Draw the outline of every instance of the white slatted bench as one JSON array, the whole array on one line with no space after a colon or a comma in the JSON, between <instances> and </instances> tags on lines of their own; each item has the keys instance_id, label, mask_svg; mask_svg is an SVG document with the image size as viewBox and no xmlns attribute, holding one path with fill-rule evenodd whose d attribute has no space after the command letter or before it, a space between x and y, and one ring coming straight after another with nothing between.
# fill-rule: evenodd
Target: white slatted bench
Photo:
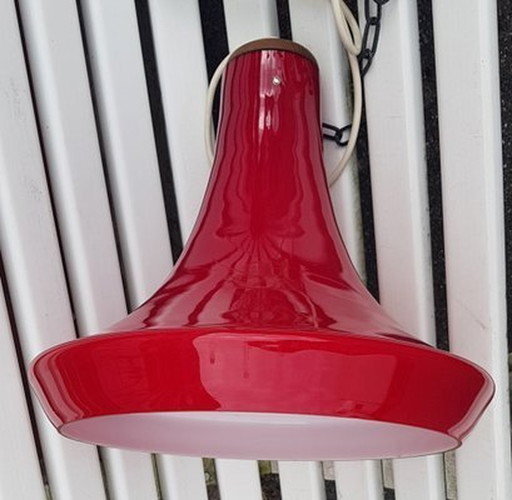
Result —
<instances>
[{"instance_id":1,"label":"white slatted bench","mask_svg":"<svg viewBox=\"0 0 512 500\"><path fill-rule=\"evenodd\" d=\"M150 295L172 267L171 238L165 209L169 184L162 190L166 148L170 159L182 239L186 239L194 223L210 168L201 141L207 74L199 5L194 0L85 0L44 2L4 0L0 3L0 347L0 500L158 500L207 500L203 460L102 449L65 440L55 432L27 391L25 367L36 354L51 345L98 331L119 319ZM432 0L441 174L449 348L487 368L498 383L493 404L466 443L448 460L441 456L381 462L320 464L284 462L277 464L283 500L326 500L324 473L334 482L338 500L383 500L386 485L399 500L509 500L512 496L507 356L505 245L496 3L491 0ZM365 81L367 126L372 200L361 190L356 159L331 191L342 233L358 270L365 275L365 254L360 203L372 203L380 303L406 328L428 342L436 343L435 301L431 244L421 64L416 3L410 0L392 0L386 5L378 54ZM324 120L336 124L349 123L346 67L327 0L288 0L289 18L294 40L306 44L317 57L321 71ZM254 38L279 35L278 10L287 3L281 0L223 0L229 49ZM257 461L215 460L216 479L221 500L262 500L262 488ZM147 47L142 52L139 31L151 28L153 45L159 81L153 81ZM326 143L327 164L333 164L341 151ZM165 121L165 142L159 141L154 125ZM153 99L161 89L161 110L148 97L148 81Z\"/></svg>"}]
</instances>

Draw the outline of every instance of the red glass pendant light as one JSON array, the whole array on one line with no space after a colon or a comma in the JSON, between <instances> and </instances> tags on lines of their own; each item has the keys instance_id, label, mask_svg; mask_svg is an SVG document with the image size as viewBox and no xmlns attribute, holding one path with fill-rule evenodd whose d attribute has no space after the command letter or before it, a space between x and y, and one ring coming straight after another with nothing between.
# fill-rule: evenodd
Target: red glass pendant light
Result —
<instances>
[{"instance_id":1,"label":"red glass pendant light","mask_svg":"<svg viewBox=\"0 0 512 500\"><path fill-rule=\"evenodd\" d=\"M225 71L218 138L212 174L194 231L168 280L147 302L102 334L56 346L40 355L31 365L31 382L50 420L62 435L78 440L108 446L181 455L294 460L357 459L411 456L441 452L458 446L475 424L492 397L494 385L488 374L473 363L432 347L407 334L389 317L363 286L350 261L337 228L324 173L320 119L318 69L312 54L295 43L272 39L246 45L234 53Z\"/></svg>"}]
</instances>

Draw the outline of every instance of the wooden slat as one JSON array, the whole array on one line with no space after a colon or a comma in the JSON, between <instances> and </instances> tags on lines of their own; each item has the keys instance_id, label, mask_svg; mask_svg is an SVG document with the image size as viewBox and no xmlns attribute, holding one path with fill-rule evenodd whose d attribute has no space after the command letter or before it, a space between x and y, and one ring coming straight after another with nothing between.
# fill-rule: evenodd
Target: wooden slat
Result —
<instances>
[{"instance_id":1,"label":"wooden slat","mask_svg":"<svg viewBox=\"0 0 512 500\"><path fill-rule=\"evenodd\" d=\"M297 462L281 461L279 464L279 474L281 494L283 499L290 500L325 500L326 495L321 462Z\"/></svg>"},{"instance_id":2,"label":"wooden slat","mask_svg":"<svg viewBox=\"0 0 512 500\"><path fill-rule=\"evenodd\" d=\"M76 6L67 2L57 2L52 5L55 10L42 5L40 10L24 2L20 2L28 56L31 67L35 96L59 227L61 232L64 253L79 335L95 333L127 314L125 300L108 201L80 33ZM111 488L111 497L121 499L156 498L157 492L150 456L110 449L104 449L105 465Z\"/></svg>"},{"instance_id":3,"label":"wooden slat","mask_svg":"<svg viewBox=\"0 0 512 500\"><path fill-rule=\"evenodd\" d=\"M146 299L156 289L171 268L171 253L154 138L136 15L134 3L129 0L82 0L81 4L88 47L91 55L90 64L101 128L106 163L115 213L116 224L120 240L129 304L134 307Z\"/></svg>"},{"instance_id":4,"label":"wooden slat","mask_svg":"<svg viewBox=\"0 0 512 500\"><path fill-rule=\"evenodd\" d=\"M491 373L497 385L494 401L475 430L456 454L458 496L460 500L501 499L512 498L508 389L506 308L502 178L501 136L496 3L476 0L446 2L434 0L433 7L441 155L449 330L451 351L477 362Z\"/></svg>"},{"instance_id":5,"label":"wooden slat","mask_svg":"<svg viewBox=\"0 0 512 500\"><path fill-rule=\"evenodd\" d=\"M217 459L215 463L216 473L220 494L222 500L237 500L241 499L248 500L262 500L262 493L259 474L258 462L256 461Z\"/></svg>"},{"instance_id":6,"label":"wooden slat","mask_svg":"<svg viewBox=\"0 0 512 500\"><path fill-rule=\"evenodd\" d=\"M55 2L55 11L41 5L40 9L22 0L20 4L28 58L31 71L35 99L48 169L64 251L68 259L68 270L71 287L76 301L79 306L77 317L79 330L85 333L91 331L90 324L102 323L101 318L106 316L108 322L117 319L124 313L124 306L118 266L100 155L76 9L68 2ZM105 283L111 283L113 289L101 290ZM102 296L96 297L95 292L99 292Z\"/></svg>"},{"instance_id":7,"label":"wooden slat","mask_svg":"<svg viewBox=\"0 0 512 500\"><path fill-rule=\"evenodd\" d=\"M149 7L165 117L181 228L184 241L188 236L195 221L209 173L209 167L203 142L203 123L206 100L207 80L198 3L185 0L169 2L165 0L149 0ZM163 484L162 488L169 498L183 500L197 500L206 499L206 489L201 459L188 459L165 456L158 459L160 478Z\"/></svg>"},{"instance_id":8,"label":"wooden slat","mask_svg":"<svg viewBox=\"0 0 512 500\"><path fill-rule=\"evenodd\" d=\"M202 459L183 457L178 458L165 455L159 455L158 460L160 475L160 482L162 494L164 499L175 500L206 500L207 496L206 483L205 483Z\"/></svg>"},{"instance_id":9,"label":"wooden slat","mask_svg":"<svg viewBox=\"0 0 512 500\"><path fill-rule=\"evenodd\" d=\"M37 354L47 347L74 338L74 329L65 280L40 149L14 4L3 1L0 5L0 30L3 34L0 49L0 147L0 234L1 250L16 323L26 364ZM52 427L36 402L35 408L41 442L54 500L61 500L94 498L99 500L105 497L96 448L61 438Z\"/></svg>"},{"instance_id":10,"label":"wooden slat","mask_svg":"<svg viewBox=\"0 0 512 500\"><path fill-rule=\"evenodd\" d=\"M398 0L384 6L378 53L365 80L366 111L368 131L380 301L384 308L409 332L430 343L435 345L435 331L429 224L419 43L416 3ZM443 464L441 455L411 460L396 460L393 465L395 495L398 500L410 498L432 500L445 498ZM360 13L364 12L364 2L360 2ZM364 25L364 16L359 22Z\"/></svg>"},{"instance_id":11,"label":"wooden slat","mask_svg":"<svg viewBox=\"0 0 512 500\"><path fill-rule=\"evenodd\" d=\"M13 334L8 315L2 285L0 281L0 378L2 399L8 403L0 408L0 463L0 499L27 498L38 500L46 500L46 494L39 464L27 406L16 352L13 340Z\"/></svg>"},{"instance_id":12,"label":"wooden slat","mask_svg":"<svg viewBox=\"0 0 512 500\"><path fill-rule=\"evenodd\" d=\"M329 2L311 2L307 0L289 0L290 15L294 40L307 46L317 58L320 70L322 113L322 120L340 126L350 123L351 119L349 111L349 87L347 83L347 61L341 45ZM364 255L359 204L356 160L353 158L342 176L330 190L338 223L351 258L360 274L364 277ZM341 498L352 498L377 500L383 497L382 477L380 463L376 461L369 461L364 463L346 463L340 462L335 464L335 475L338 494ZM343 153L342 149L332 143L324 141L324 156L327 170L335 165Z\"/></svg>"},{"instance_id":13,"label":"wooden slat","mask_svg":"<svg viewBox=\"0 0 512 500\"><path fill-rule=\"evenodd\" d=\"M228 42L230 51L245 43L254 39L279 36L279 30L276 7L276 2L272 0L224 0L224 9L226 22Z\"/></svg>"},{"instance_id":14,"label":"wooden slat","mask_svg":"<svg viewBox=\"0 0 512 500\"><path fill-rule=\"evenodd\" d=\"M383 487L382 470L378 461L372 460L361 462L335 462L335 472L336 490L338 499L360 499L379 500L383 499Z\"/></svg>"},{"instance_id":15,"label":"wooden slat","mask_svg":"<svg viewBox=\"0 0 512 500\"><path fill-rule=\"evenodd\" d=\"M210 169L204 145L203 123L206 103L207 79L199 9L197 3L186 0L149 0L150 12L167 130L181 229L184 241L188 237L195 222L209 174Z\"/></svg>"}]
</instances>

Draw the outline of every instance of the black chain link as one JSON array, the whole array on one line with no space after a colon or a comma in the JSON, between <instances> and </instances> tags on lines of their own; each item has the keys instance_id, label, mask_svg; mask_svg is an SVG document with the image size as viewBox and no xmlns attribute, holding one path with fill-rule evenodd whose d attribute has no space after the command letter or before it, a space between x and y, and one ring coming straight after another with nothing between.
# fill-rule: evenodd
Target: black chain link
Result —
<instances>
[{"instance_id":1,"label":"black chain link","mask_svg":"<svg viewBox=\"0 0 512 500\"><path fill-rule=\"evenodd\" d=\"M348 136L346 139L343 137L346 133L348 134L350 130L352 125L350 124L340 128L330 124L326 123L322 123L322 128L330 130L334 132L332 134L328 134L324 133L323 136L325 138L333 141L340 146L346 146L348 143Z\"/></svg>"},{"instance_id":2,"label":"black chain link","mask_svg":"<svg viewBox=\"0 0 512 500\"><path fill-rule=\"evenodd\" d=\"M382 6L386 4L390 0L365 0L365 4L364 8L365 12L365 26L362 37L362 49L358 57L362 77L364 77L368 71L371 65L377 50L379 39L381 26L382 12Z\"/></svg>"},{"instance_id":3,"label":"black chain link","mask_svg":"<svg viewBox=\"0 0 512 500\"><path fill-rule=\"evenodd\" d=\"M364 9L365 21L365 25L362 36L362 49L358 56L358 60L362 78L366 75L371 65L377 50L380 35L382 14L382 7L390 0L365 0ZM340 146L346 146L349 140L342 137L351 129L351 124L345 126L340 128L327 123L322 123L322 127L334 133L323 133L325 139L333 141Z\"/></svg>"}]
</instances>

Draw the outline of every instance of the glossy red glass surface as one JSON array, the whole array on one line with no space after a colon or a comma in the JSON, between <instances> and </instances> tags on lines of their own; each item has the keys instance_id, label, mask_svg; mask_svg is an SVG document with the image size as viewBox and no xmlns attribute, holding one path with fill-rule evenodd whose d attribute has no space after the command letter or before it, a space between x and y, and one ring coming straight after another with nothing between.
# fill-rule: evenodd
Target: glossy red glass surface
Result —
<instances>
[{"instance_id":1,"label":"glossy red glass surface","mask_svg":"<svg viewBox=\"0 0 512 500\"><path fill-rule=\"evenodd\" d=\"M469 432L493 395L493 382L483 370L468 361L430 347L402 331L365 289L350 262L335 221L324 174L320 123L318 70L313 60L295 52L290 44L290 50L265 49L241 54L229 63L224 78L220 126L212 175L196 225L182 256L164 285L142 306L101 335L60 345L40 355L32 365L31 381L44 408L54 425L66 435L66 425L92 417L154 412L245 412L311 415L352 418L404 425L441 432L458 442Z\"/></svg>"}]
</instances>

